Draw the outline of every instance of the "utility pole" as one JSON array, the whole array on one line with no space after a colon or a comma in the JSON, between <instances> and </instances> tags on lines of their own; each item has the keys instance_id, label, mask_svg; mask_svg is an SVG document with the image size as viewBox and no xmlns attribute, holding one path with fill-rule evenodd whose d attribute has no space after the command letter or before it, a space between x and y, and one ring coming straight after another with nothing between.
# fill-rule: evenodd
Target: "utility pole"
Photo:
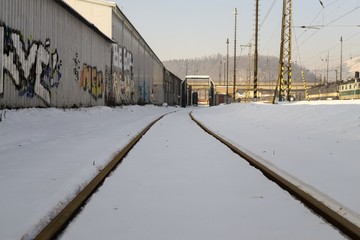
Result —
<instances>
[{"instance_id":1,"label":"utility pole","mask_svg":"<svg viewBox=\"0 0 360 240\"><path fill-rule=\"evenodd\" d=\"M224 80L223 85L225 85L226 77L226 60L224 60L223 63L224 67L223 65L224 73Z\"/></svg>"},{"instance_id":2,"label":"utility pole","mask_svg":"<svg viewBox=\"0 0 360 240\"><path fill-rule=\"evenodd\" d=\"M324 77L323 84L327 84L329 82L328 78L329 68L329 52L328 50L327 58L325 59L320 58L322 62L323 60L324 64L326 61L326 78L325 75L325 66L324 69Z\"/></svg>"},{"instance_id":3,"label":"utility pole","mask_svg":"<svg viewBox=\"0 0 360 240\"><path fill-rule=\"evenodd\" d=\"M338 81L338 71L339 70L335 69L335 74L336 84Z\"/></svg>"},{"instance_id":4,"label":"utility pole","mask_svg":"<svg viewBox=\"0 0 360 240\"><path fill-rule=\"evenodd\" d=\"M251 85L250 87L251 77L251 65L252 57L252 47L251 43L247 45L240 45L240 47L249 48L248 53L248 57L247 74L246 88L245 97L245 102L247 102L250 98L250 91Z\"/></svg>"},{"instance_id":5,"label":"utility pole","mask_svg":"<svg viewBox=\"0 0 360 240\"><path fill-rule=\"evenodd\" d=\"M277 85L275 89L275 93L273 99L273 103L275 103L278 87L279 85L279 101L283 101L286 100L291 101L292 76L292 69L291 65L292 61L292 57L291 53L292 47L292 0L283 0L282 26L281 33L280 55L279 60L279 70ZM284 76L287 75L287 79L285 82Z\"/></svg>"},{"instance_id":6,"label":"utility pole","mask_svg":"<svg viewBox=\"0 0 360 240\"><path fill-rule=\"evenodd\" d=\"M343 53L343 40L342 35L340 40L341 44L341 49L340 64L340 79L339 79L341 83L342 79L342 65L343 59L342 61Z\"/></svg>"},{"instance_id":7,"label":"utility pole","mask_svg":"<svg viewBox=\"0 0 360 240\"><path fill-rule=\"evenodd\" d=\"M226 79L226 103L228 103L228 94L229 96L228 90L229 80L228 82L229 78L228 80L229 74L229 41L228 37L226 42L227 46L227 59L226 63L227 67L226 65L227 70Z\"/></svg>"},{"instance_id":8,"label":"utility pole","mask_svg":"<svg viewBox=\"0 0 360 240\"><path fill-rule=\"evenodd\" d=\"M221 70L222 66L222 62L220 59L219 70L219 85L221 85L221 77L222 79L221 75L222 69Z\"/></svg>"},{"instance_id":9,"label":"utility pole","mask_svg":"<svg viewBox=\"0 0 360 240\"><path fill-rule=\"evenodd\" d=\"M237 8L235 8L234 11L235 24L234 35L235 35L234 38L234 74L233 79L234 77L233 82L233 102L235 102L236 86L236 43L237 45L236 41L237 25Z\"/></svg>"},{"instance_id":10,"label":"utility pole","mask_svg":"<svg viewBox=\"0 0 360 240\"><path fill-rule=\"evenodd\" d=\"M256 6L255 29L255 41L254 60L254 101L258 100L257 99L258 83L258 29L259 11L259 0L256 0Z\"/></svg>"},{"instance_id":11,"label":"utility pole","mask_svg":"<svg viewBox=\"0 0 360 240\"><path fill-rule=\"evenodd\" d=\"M303 81L305 92L305 98L309 101L310 101L310 97L309 96L306 82L305 77L304 71L302 69L301 73Z\"/></svg>"},{"instance_id":12,"label":"utility pole","mask_svg":"<svg viewBox=\"0 0 360 240\"><path fill-rule=\"evenodd\" d=\"M247 84L246 97L246 101L248 101L250 97L250 89L251 73L251 57L252 45L250 44L247 46L249 47L248 58L248 69Z\"/></svg>"},{"instance_id":13,"label":"utility pole","mask_svg":"<svg viewBox=\"0 0 360 240\"><path fill-rule=\"evenodd\" d=\"M329 77L328 79L329 75L329 52L328 50L327 61L327 71L326 84L330 83L329 82Z\"/></svg>"}]
</instances>

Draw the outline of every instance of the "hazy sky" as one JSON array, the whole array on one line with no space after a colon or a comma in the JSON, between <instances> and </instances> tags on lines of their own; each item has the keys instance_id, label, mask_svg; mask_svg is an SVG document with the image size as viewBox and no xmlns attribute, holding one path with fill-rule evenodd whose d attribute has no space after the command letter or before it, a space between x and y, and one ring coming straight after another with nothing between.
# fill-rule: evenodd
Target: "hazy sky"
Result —
<instances>
[{"instance_id":1,"label":"hazy sky","mask_svg":"<svg viewBox=\"0 0 360 240\"><path fill-rule=\"evenodd\" d=\"M220 53L226 55L226 38L230 39L229 54L233 56L234 46L234 17L233 13L235 6L238 10L237 23L237 55L247 54L247 49L241 50L240 45L248 44L254 34L255 0L183 0L179 1L171 0L115 0L119 7L128 18L161 60L180 59L199 57ZM333 71L340 66L340 37L343 36L343 57L344 61L360 56L360 27L356 27L360 22L360 0L322 0L323 7L318 0L293 0L293 61L304 65L312 70L316 68L321 69L326 65L327 56L329 51L329 68ZM283 0L260 0L260 24L262 23L260 34L260 44L259 55L266 55L279 56L282 4ZM296 27L310 24L312 28L305 29Z\"/></svg>"}]
</instances>

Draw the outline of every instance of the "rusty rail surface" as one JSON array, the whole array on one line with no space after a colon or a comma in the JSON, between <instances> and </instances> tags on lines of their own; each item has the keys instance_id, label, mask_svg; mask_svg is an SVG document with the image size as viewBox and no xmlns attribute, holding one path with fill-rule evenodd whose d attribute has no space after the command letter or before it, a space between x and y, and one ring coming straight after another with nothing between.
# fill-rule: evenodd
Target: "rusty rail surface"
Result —
<instances>
[{"instance_id":1,"label":"rusty rail surface","mask_svg":"<svg viewBox=\"0 0 360 240\"><path fill-rule=\"evenodd\" d=\"M128 153L141 138L153 125L167 114L164 114L158 118L153 121L148 125L127 144L98 174L94 179L90 181L78 195L45 227L35 238L35 240L46 240L55 239L68 224L76 215L91 196L102 184L108 175L118 166Z\"/></svg>"},{"instance_id":2,"label":"rusty rail surface","mask_svg":"<svg viewBox=\"0 0 360 240\"><path fill-rule=\"evenodd\" d=\"M350 220L351 217L347 216L347 214L342 211L343 207L339 204L338 209L331 208L323 199L319 199L298 186L301 185L293 178L284 176L284 174L280 174L264 164L253 156L241 150L232 143L212 131L193 116L192 111L189 114L192 120L202 128L206 132L231 149L235 153L244 159L249 162L249 164L261 171L264 175L295 197L320 216L325 219L346 235L353 239L360 239L360 226L356 223ZM320 193L317 189L312 189L314 190Z\"/></svg>"}]
</instances>

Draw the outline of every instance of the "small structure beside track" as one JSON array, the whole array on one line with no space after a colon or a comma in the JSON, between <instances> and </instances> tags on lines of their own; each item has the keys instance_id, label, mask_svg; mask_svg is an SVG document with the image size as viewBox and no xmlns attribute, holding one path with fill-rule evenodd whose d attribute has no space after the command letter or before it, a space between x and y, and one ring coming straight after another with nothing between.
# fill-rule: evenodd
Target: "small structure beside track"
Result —
<instances>
[{"instance_id":1,"label":"small structure beside track","mask_svg":"<svg viewBox=\"0 0 360 240\"><path fill-rule=\"evenodd\" d=\"M181 103L182 107L190 106L204 105L213 106L215 103L215 84L208 75L188 75L183 81L181 85L181 92L182 96L181 99Z\"/></svg>"}]
</instances>

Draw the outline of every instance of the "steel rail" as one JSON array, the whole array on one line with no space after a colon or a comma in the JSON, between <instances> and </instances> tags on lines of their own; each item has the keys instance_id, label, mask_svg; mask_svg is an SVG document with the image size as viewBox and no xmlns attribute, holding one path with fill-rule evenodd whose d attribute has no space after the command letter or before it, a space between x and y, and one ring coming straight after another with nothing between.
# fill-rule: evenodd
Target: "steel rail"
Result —
<instances>
[{"instance_id":1,"label":"steel rail","mask_svg":"<svg viewBox=\"0 0 360 240\"><path fill-rule=\"evenodd\" d=\"M55 239L68 224L76 215L81 209L94 192L99 188L107 177L121 162L127 154L141 138L153 125L161 119L168 114L164 114L158 118L153 121L148 125L127 144L98 174L94 179L90 181L78 195L53 219L51 221L46 227L42 229L40 233L35 237L35 240L46 240Z\"/></svg>"},{"instance_id":2,"label":"steel rail","mask_svg":"<svg viewBox=\"0 0 360 240\"><path fill-rule=\"evenodd\" d=\"M233 144L219 135L215 133L198 120L193 116L192 111L189 114L192 120L200 127L206 132L212 136L231 149L235 153L244 159L249 162L249 164L261 171L268 178L276 183L285 190L287 191L303 203L309 208L315 212L321 217L325 219L346 235L353 239L360 239L360 225L350 220L348 215L338 209L343 209L340 205L337 210L329 206L321 199L319 199L303 189L299 187L299 182L294 181L295 178L285 177L273 170L268 166L262 163L253 156L241 150Z\"/></svg>"}]
</instances>

